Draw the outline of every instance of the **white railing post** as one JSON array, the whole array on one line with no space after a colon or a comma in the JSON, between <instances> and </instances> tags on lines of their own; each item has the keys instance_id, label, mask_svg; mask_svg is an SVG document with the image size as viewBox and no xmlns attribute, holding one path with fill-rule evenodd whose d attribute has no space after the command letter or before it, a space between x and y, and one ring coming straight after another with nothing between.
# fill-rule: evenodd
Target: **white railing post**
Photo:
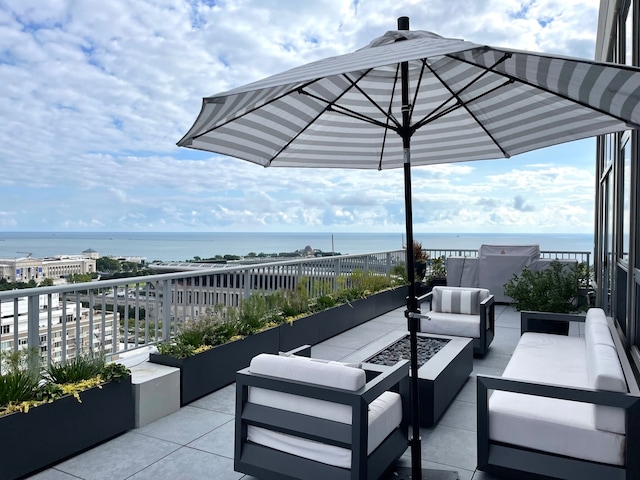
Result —
<instances>
[{"instance_id":1,"label":"white railing post","mask_svg":"<svg viewBox=\"0 0 640 480\"><path fill-rule=\"evenodd\" d=\"M39 294L33 294L28 296L28 325L27 344L29 348L37 348L40 352L40 342L39 319Z\"/></svg>"}]
</instances>

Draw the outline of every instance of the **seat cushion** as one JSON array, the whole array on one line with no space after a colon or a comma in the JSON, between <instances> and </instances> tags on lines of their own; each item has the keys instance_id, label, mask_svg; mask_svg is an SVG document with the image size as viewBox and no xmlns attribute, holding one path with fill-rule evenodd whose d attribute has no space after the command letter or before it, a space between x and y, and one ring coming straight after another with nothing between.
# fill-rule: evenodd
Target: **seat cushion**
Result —
<instances>
[{"instance_id":1,"label":"seat cushion","mask_svg":"<svg viewBox=\"0 0 640 480\"><path fill-rule=\"evenodd\" d=\"M420 331L424 333L429 333L445 335L456 336L471 338L480 338L480 315L469 315L450 313L443 313L433 311L427 312L428 318L420 318Z\"/></svg>"},{"instance_id":2,"label":"seat cushion","mask_svg":"<svg viewBox=\"0 0 640 480\"><path fill-rule=\"evenodd\" d=\"M489 400L490 436L491 440L557 454L615 465L624 465L625 436L612 432L596 429L594 417L594 406L590 404L500 391L494 391ZM502 377L585 388L589 388L585 342L583 338L529 332L523 334Z\"/></svg>"},{"instance_id":3,"label":"seat cushion","mask_svg":"<svg viewBox=\"0 0 640 480\"><path fill-rule=\"evenodd\" d=\"M291 435L276 432L259 427L248 426L248 440L252 442L298 456L343 468L351 468L351 450L344 448L325 444ZM391 392L384 392L369 405L368 420L368 443L367 454L372 453L392 431L400 425L402 417L402 402L399 394ZM304 398L304 403L311 399Z\"/></svg>"}]
</instances>

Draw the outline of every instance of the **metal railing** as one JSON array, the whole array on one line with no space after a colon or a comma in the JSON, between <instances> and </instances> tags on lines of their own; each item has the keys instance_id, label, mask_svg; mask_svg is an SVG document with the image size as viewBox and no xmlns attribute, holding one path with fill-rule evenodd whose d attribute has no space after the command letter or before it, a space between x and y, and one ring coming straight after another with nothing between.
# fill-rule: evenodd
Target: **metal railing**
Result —
<instances>
[{"instance_id":1,"label":"metal railing","mask_svg":"<svg viewBox=\"0 0 640 480\"><path fill-rule=\"evenodd\" d=\"M170 338L180 323L188 319L195 319L219 305L236 306L255 292L268 292L306 288L310 298L333 292L348 284L350 274L357 271L390 276L394 267L405 263L405 250L395 250L368 254L310 258L256 264L218 267L119 279L0 292L1 350L16 350L27 347L37 347L46 363L64 361L76 355L100 352L111 358Z\"/></svg>"},{"instance_id":2,"label":"metal railing","mask_svg":"<svg viewBox=\"0 0 640 480\"><path fill-rule=\"evenodd\" d=\"M81 354L100 352L111 358L170 338L182 321L199 318L217 305L236 306L255 292L273 292L279 290L293 290L305 285L310 298L332 292L345 285L350 274L357 270L390 276L394 267L405 264L405 250L396 250L368 254L310 258L245 265L229 265L146 276L0 292L0 350L16 350L27 347L37 347L46 363L62 361ZM478 250L444 249L425 249L431 259L455 256L478 257ZM589 264L590 256L588 252L547 252L542 252L542 258L574 259Z\"/></svg>"}]
</instances>

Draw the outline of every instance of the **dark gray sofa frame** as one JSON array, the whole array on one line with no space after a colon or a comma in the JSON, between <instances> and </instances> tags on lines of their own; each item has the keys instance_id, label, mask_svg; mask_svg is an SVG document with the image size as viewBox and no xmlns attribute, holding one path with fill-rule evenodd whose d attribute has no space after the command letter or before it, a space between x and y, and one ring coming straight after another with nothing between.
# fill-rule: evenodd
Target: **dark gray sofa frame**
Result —
<instances>
[{"instance_id":1,"label":"dark gray sofa frame","mask_svg":"<svg viewBox=\"0 0 640 480\"><path fill-rule=\"evenodd\" d=\"M613 337L630 393L608 392L515 380L494 376L477 374L477 447L478 469L493 474L522 479L545 478L556 478L580 480L631 480L640 478L640 396L640 392L636 378L625 353L620 339L614 333ZM625 466L610 465L538 451L490 440L488 404L490 390L497 390L591 403L601 405L624 408L626 412L626 441ZM536 331L540 321L584 322L585 315L564 315L535 312L522 312L521 334L528 330L530 324L536 325Z\"/></svg>"},{"instance_id":2,"label":"dark gray sofa frame","mask_svg":"<svg viewBox=\"0 0 640 480\"><path fill-rule=\"evenodd\" d=\"M473 352L474 356L484 356L493 340L495 332L495 299L494 295L491 295L480 303L480 338L473 338ZM433 293L430 292L418 298L420 302L428 302L430 311L432 308L432 297ZM430 332L422 332L426 333Z\"/></svg>"},{"instance_id":3,"label":"dark gray sofa frame","mask_svg":"<svg viewBox=\"0 0 640 480\"><path fill-rule=\"evenodd\" d=\"M367 372L367 384L361 390L353 392L250 373L248 367L236 373L236 399L234 465L234 470L266 480L286 480L301 479L316 480L379 479L391 468L407 449L408 427L410 411L409 398L409 361L402 361L391 367L377 371ZM349 449L352 451L350 470L333 466L296 456L247 441L247 428L249 424ZM322 419L254 404L248 403L248 391L250 386L258 387L352 406L353 416L352 425ZM401 393L403 405L403 419L400 427L392 432L371 454L367 456L368 420L368 405L386 390L393 390Z\"/></svg>"}]
</instances>

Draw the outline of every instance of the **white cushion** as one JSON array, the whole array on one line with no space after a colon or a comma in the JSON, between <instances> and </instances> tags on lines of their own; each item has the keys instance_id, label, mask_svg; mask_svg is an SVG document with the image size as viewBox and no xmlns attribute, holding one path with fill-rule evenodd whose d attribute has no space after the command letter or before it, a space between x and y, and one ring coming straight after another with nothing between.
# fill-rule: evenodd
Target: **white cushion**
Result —
<instances>
[{"instance_id":1,"label":"white cushion","mask_svg":"<svg viewBox=\"0 0 640 480\"><path fill-rule=\"evenodd\" d=\"M607 325L607 321L605 313L603 309L599 308L590 308L587 312L585 320L585 323L589 324L590 323L599 323Z\"/></svg>"},{"instance_id":2,"label":"white cushion","mask_svg":"<svg viewBox=\"0 0 640 480\"><path fill-rule=\"evenodd\" d=\"M601 309L590 309L587 314L585 330L587 357L588 385L592 389L620 392L627 392L626 380L623 373L609 326L604 313ZM599 429L621 434L626 433L625 422L625 413L623 409L608 406L596 405L593 412L595 426Z\"/></svg>"},{"instance_id":3,"label":"white cushion","mask_svg":"<svg viewBox=\"0 0 640 480\"><path fill-rule=\"evenodd\" d=\"M298 456L343 468L351 468L351 451L347 449L265 429L260 427L248 426L248 440L272 448ZM368 443L367 454L372 453L392 431L399 426L402 418L402 403L400 395L392 392L385 392L370 404L368 415ZM316 409L314 416L320 416L321 409ZM284 408L285 404L278 400L280 406L275 408ZM305 403L310 399L305 398L303 402L297 401L298 405ZM252 387L252 393L258 389ZM303 409L295 409L299 411Z\"/></svg>"},{"instance_id":4,"label":"white cushion","mask_svg":"<svg viewBox=\"0 0 640 480\"><path fill-rule=\"evenodd\" d=\"M498 391L494 391L489 401L490 423L490 436L492 440L562 455L610 464L624 465L625 436L596 428L594 417L594 405L586 403ZM585 340L580 338L529 332L523 334L504 372L503 377L570 386L589 388Z\"/></svg>"},{"instance_id":5,"label":"white cushion","mask_svg":"<svg viewBox=\"0 0 640 480\"><path fill-rule=\"evenodd\" d=\"M485 289L466 287L456 287L434 286L432 292L432 310L445 313L455 313L477 315L480 311L479 303L489 296L489 291Z\"/></svg>"},{"instance_id":6,"label":"white cushion","mask_svg":"<svg viewBox=\"0 0 640 480\"><path fill-rule=\"evenodd\" d=\"M319 361L305 357L294 356L290 357L268 354L260 354L252 359L249 369L252 373L271 376L291 380L302 381L319 385L343 389L351 391L356 391L364 387L366 383L366 374L362 369L354 368L335 362Z\"/></svg>"},{"instance_id":7,"label":"white cushion","mask_svg":"<svg viewBox=\"0 0 640 480\"><path fill-rule=\"evenodd\" d=\"M426 313L430 319L420 318L420 332L427 333L474 338L480 338L480 315L469 315L431 311Z\"/></svg>"}]
</instances>

